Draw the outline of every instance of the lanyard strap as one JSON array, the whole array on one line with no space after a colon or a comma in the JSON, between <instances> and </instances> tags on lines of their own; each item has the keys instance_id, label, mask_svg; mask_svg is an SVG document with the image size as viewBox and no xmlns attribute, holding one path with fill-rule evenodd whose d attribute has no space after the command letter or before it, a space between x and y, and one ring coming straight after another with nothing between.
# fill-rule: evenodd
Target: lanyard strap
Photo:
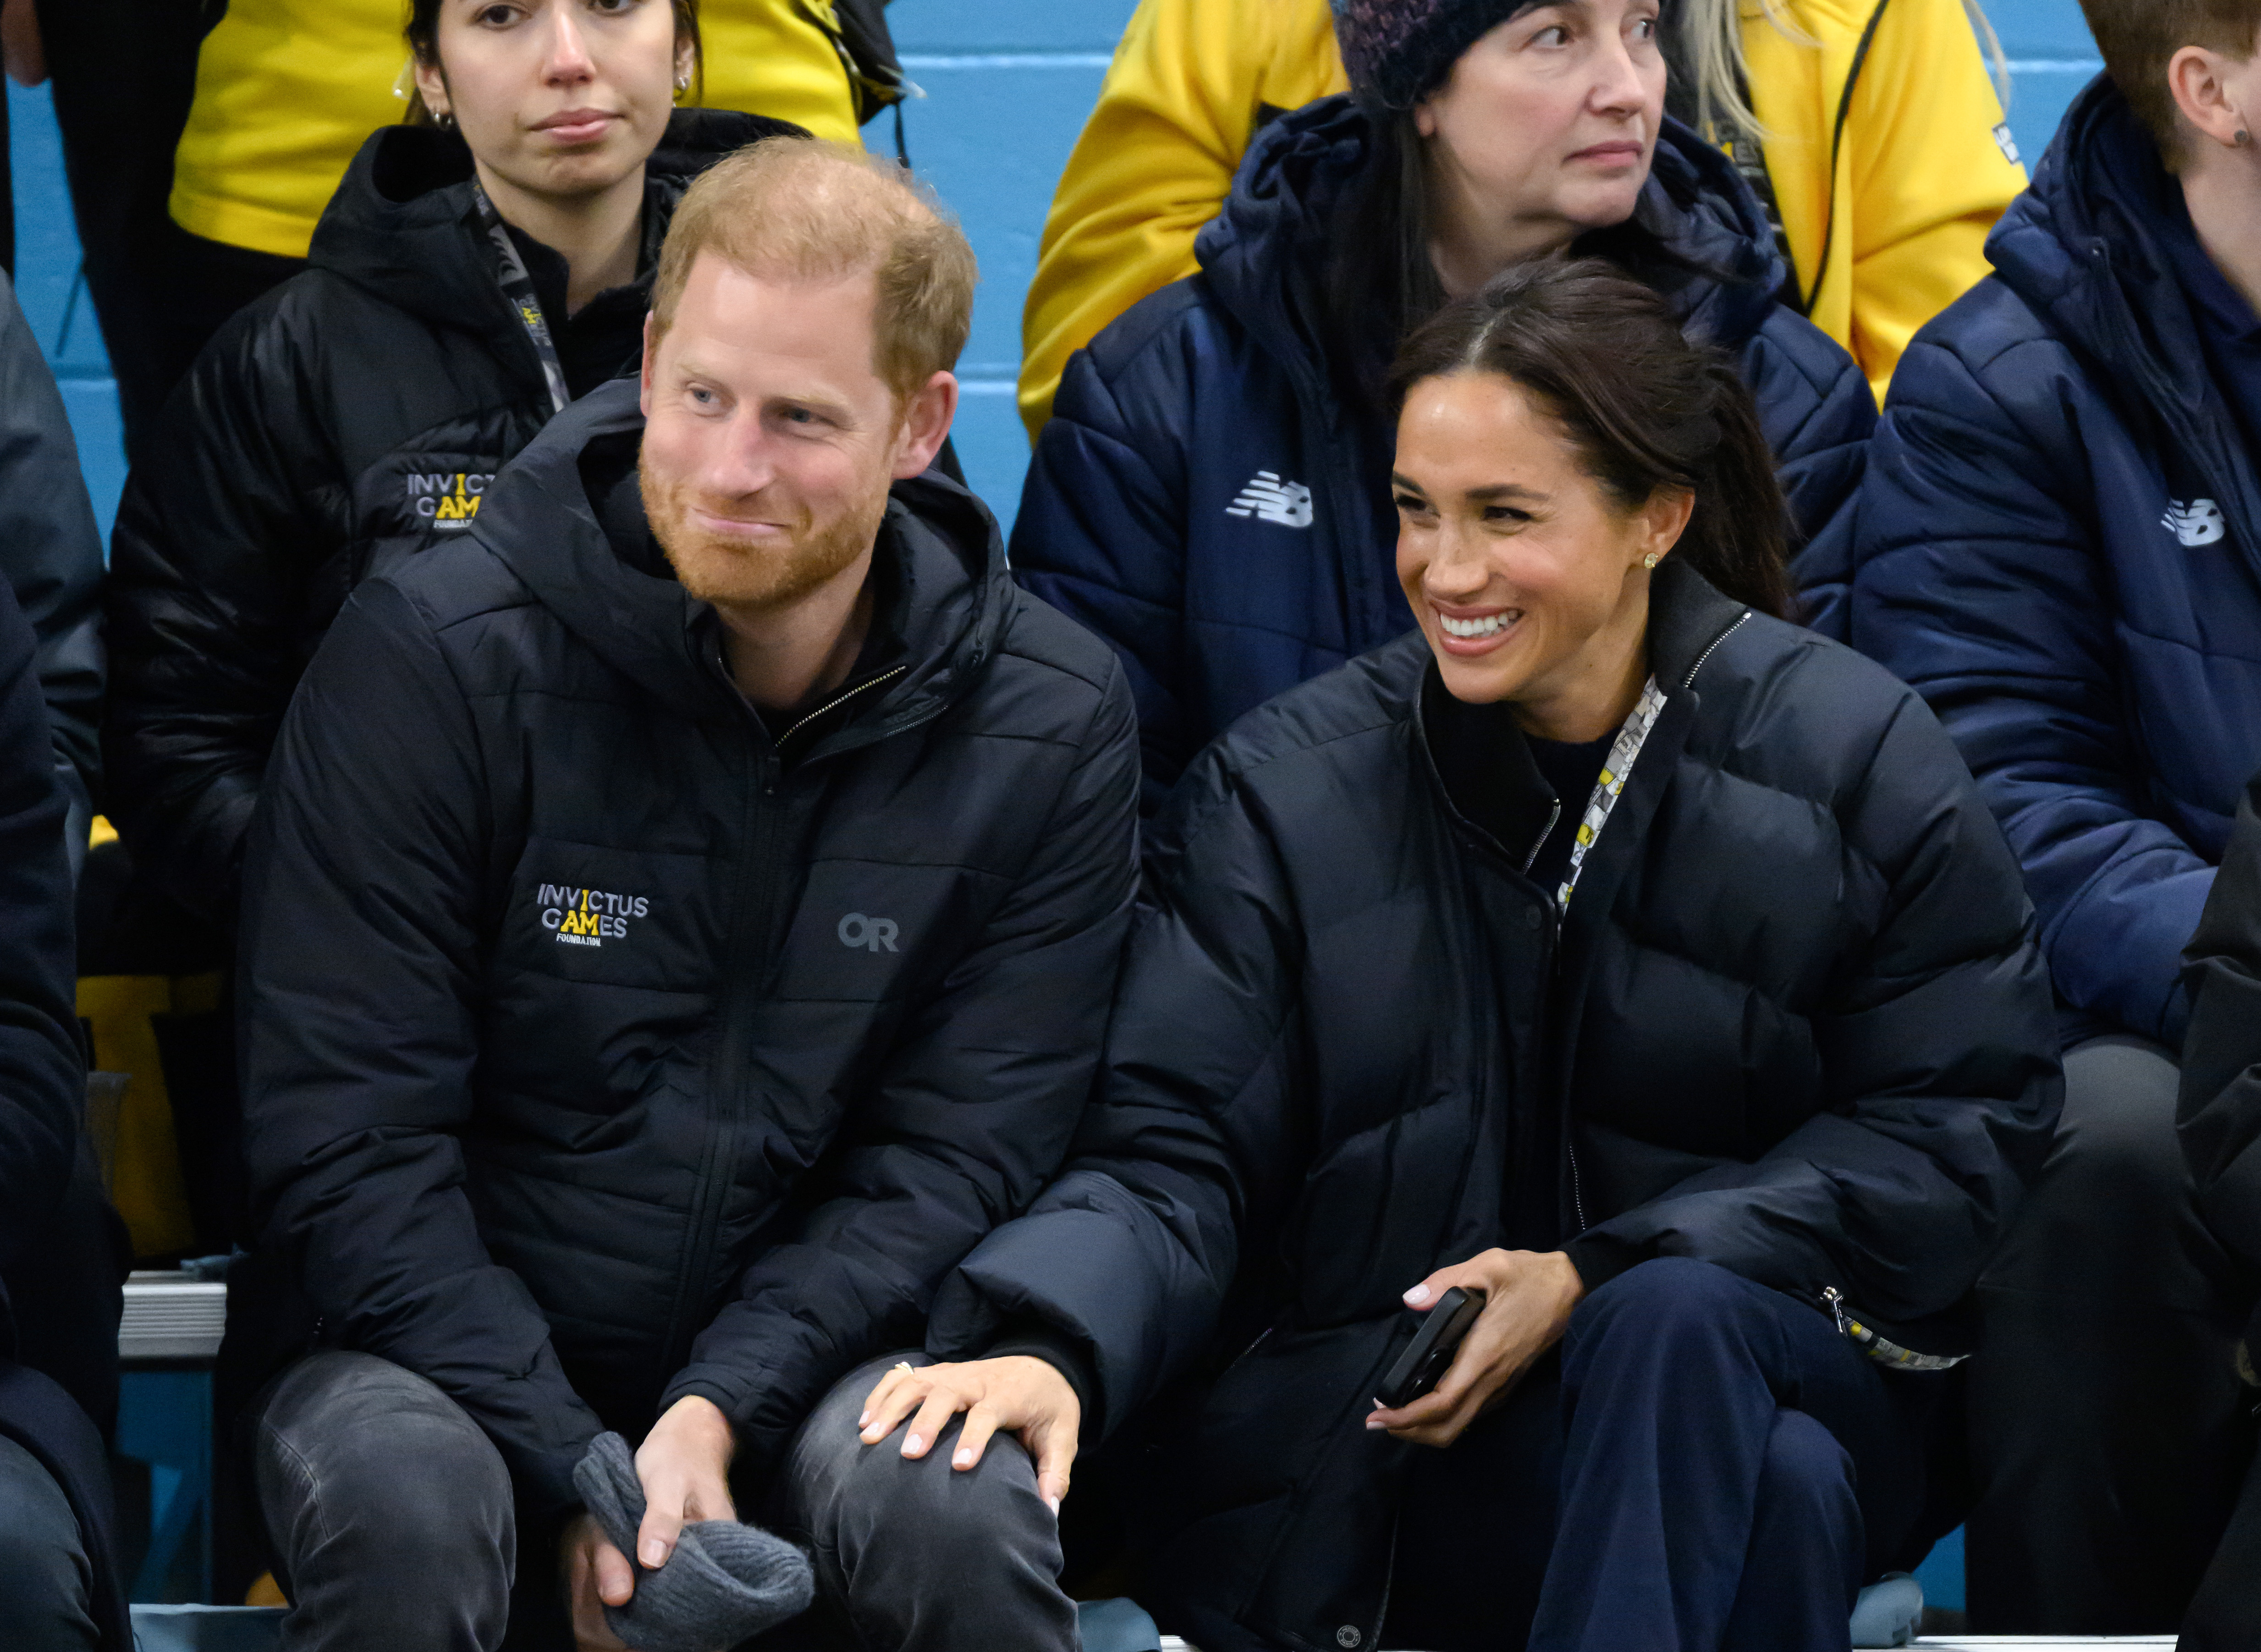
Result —
<instances>
[{"instance_id":1,"label":"lanyard strap","mask_svg":"<svg viewBox=\"0 0 2261 1652\"><path fill-rule=\"evenodd\" d=\"M525 326L543 372L555 412L563 410L571 399L560 362L530 275L506 226L480 184L474 183L473 191L481 222L496 252L498 284Z\"/></svg>"},{"instance_id":2,"label":"lanyard strap","mask_svg":"<svg viewBox=\"0 0 2261 1652\"><path fill-rule=\"evenodd\" d=\"M1564 879L1555 896L1559 909L1566 910L1586 857L1623 790L1633 764L1665 704L1666 699L1653 676L1647 679L1634 709L1621 727L1599 775L1577 830Z\"/></svg>"}]
</instances>

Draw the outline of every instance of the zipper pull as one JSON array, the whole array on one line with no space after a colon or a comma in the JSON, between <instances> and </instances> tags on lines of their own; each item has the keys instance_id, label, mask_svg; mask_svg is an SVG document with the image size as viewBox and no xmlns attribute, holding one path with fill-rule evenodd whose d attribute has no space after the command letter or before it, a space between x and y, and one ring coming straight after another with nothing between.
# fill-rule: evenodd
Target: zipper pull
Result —
<instances>
[{"instance_id":1,"label":"zipper pull","mask_svg":"<svg viewBox=\"0 0 2261 1652\"><path fill-rule=\"evenodd\" d=\"M1839 1333L1850 1337L1852 1333L1844 1308L1844 1301L1841 1292L1834 1286L1825 1287L1820 1294L1822 1300L1831 1312Z\"/></svg>"}]
</instances>

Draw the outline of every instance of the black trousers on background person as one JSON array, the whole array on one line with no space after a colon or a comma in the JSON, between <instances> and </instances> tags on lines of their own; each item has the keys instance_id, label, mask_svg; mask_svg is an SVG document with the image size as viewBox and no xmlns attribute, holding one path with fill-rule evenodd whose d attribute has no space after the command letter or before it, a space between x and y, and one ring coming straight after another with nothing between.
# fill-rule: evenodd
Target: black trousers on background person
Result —
<instances>
[{"instance_id":1,"label":"black trousers on background person","mask_svg":"<svg viewBox=\"0 0 2261 1652\"><path fill-rule=\"evenodd\" d=\"M1980 1286L1985 1345L1970 1365L1971 1444L1977 1503L1966 1524L1970 1628L1981 1634L2171 1634L2182 1620L2229 1516L2254 1447L2253 1399L2235 1374L2234 1347L2250 1306L2250 1285L2201 1220L2175 1130L2178 1071L2171 1052L2143 1039L2117 1035L2092 1040L2067 1052L2063 1122L2042 1172Z\"/></svg>"},{"instance_id":2,"label":"black trousers on background person","mask_svg":"<svg viewBox=\"0 0 2261 1652\"><path fill-rule=\"evenodd\" d=\"M117 377L129 460L138 458L163 401L217 328L246 303L304 266L302 261L214 243L180 230L169 215L174 154L190 112L198 48L223 7L194 0L39 0L38 9L90 296Z\"/></svg>"}]
</instances>

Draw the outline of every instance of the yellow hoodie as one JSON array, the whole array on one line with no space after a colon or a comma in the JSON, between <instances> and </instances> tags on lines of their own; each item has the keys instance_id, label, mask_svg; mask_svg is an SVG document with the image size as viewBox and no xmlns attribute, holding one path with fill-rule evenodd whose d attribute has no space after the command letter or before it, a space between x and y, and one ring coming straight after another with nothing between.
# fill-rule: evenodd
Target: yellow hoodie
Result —
<instances>
[{"instance_id":1,"label":"yellow hoodie","mask_svg":"<svg viewBox=\"0 0 2261 1652\"><path fill-rule=\"evenodd\" d=\"M1993 136L2003 112L1960 0L1790 0L1780 10L1812 45L1791 39L1745 0L1742 34L1754 107L1765 131L1764 154L1802 289L1809 291L1826 234L1834 242L1809 313L1860 363L1880 401L1895 364L1916 330L1986 272L1983 240L2027 178ZM1219 209L1264 104L1287 110L1347 89L1326 0L1140 0L1055 196L1024 312L1020 407L1031 437L1044 421L1066 359L1138 299L1195 271L1194 235ZM1848 70L1873 14L1877 25L1831 164L1833 135Z\"/></svg>"},{"instance_id":2,"label":"yellow hoodie","mask_svg":"<svg viewBox=\"0 0 2261 1652\"><path fill-rule=\"evenodd\" d=\"M287 256L305 256L316 223L354 154L374 128L402 119L406 103L394 94L407 61L402 0L233 0L199 53L194 105L176 154L171 213L183 228L210 240ZM822 137L854 143L858 136L848 75L829 32L830 0L707 0L700 8L704 104L793 121Z\"/></svg>"}]
</instances>

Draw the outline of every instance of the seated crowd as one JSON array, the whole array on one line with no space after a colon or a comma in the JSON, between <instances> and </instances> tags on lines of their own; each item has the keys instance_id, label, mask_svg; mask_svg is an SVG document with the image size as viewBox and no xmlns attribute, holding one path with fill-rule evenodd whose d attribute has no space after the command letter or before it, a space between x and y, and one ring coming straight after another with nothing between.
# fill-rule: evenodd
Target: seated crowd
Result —
<instances>
[{"instance_id":1,"label":"seated crowd","mask_svg":"<svg viewBox=\"0 0 2261 1652\"><path fill-rule=\"evenodd\" d=\"M367 138L310 237L141 406L107 575L54 384L0 289L0 1641L34 1652L128 1651L103 1448L116 1403L117 1241L86 1125L73 893L96 809L117 824L144 907L207 925L229 960L243 1250L233 1265L219 1450L292 1649L1073 1652L1080 1597L1128 1595L1204 1652L1847 1648L1857 1599L1966 1526L1972 1627L1996 1633L2166 1632L2201 1652L2261 1646L2261 1498L2250 1338L2261 1264L2261 0L2085 0L2104 61L2026 189L1961 4L1909 0L1848 40L1816 4L1741 13L1717 0L1142 0L1047 228L1023 393L1036 445L1010 549L949 450L977 269L962 231L904 168L771 115L690 107L707 68L695 0L412 0L408 119Z\"/></svg>"}]
</instances>

